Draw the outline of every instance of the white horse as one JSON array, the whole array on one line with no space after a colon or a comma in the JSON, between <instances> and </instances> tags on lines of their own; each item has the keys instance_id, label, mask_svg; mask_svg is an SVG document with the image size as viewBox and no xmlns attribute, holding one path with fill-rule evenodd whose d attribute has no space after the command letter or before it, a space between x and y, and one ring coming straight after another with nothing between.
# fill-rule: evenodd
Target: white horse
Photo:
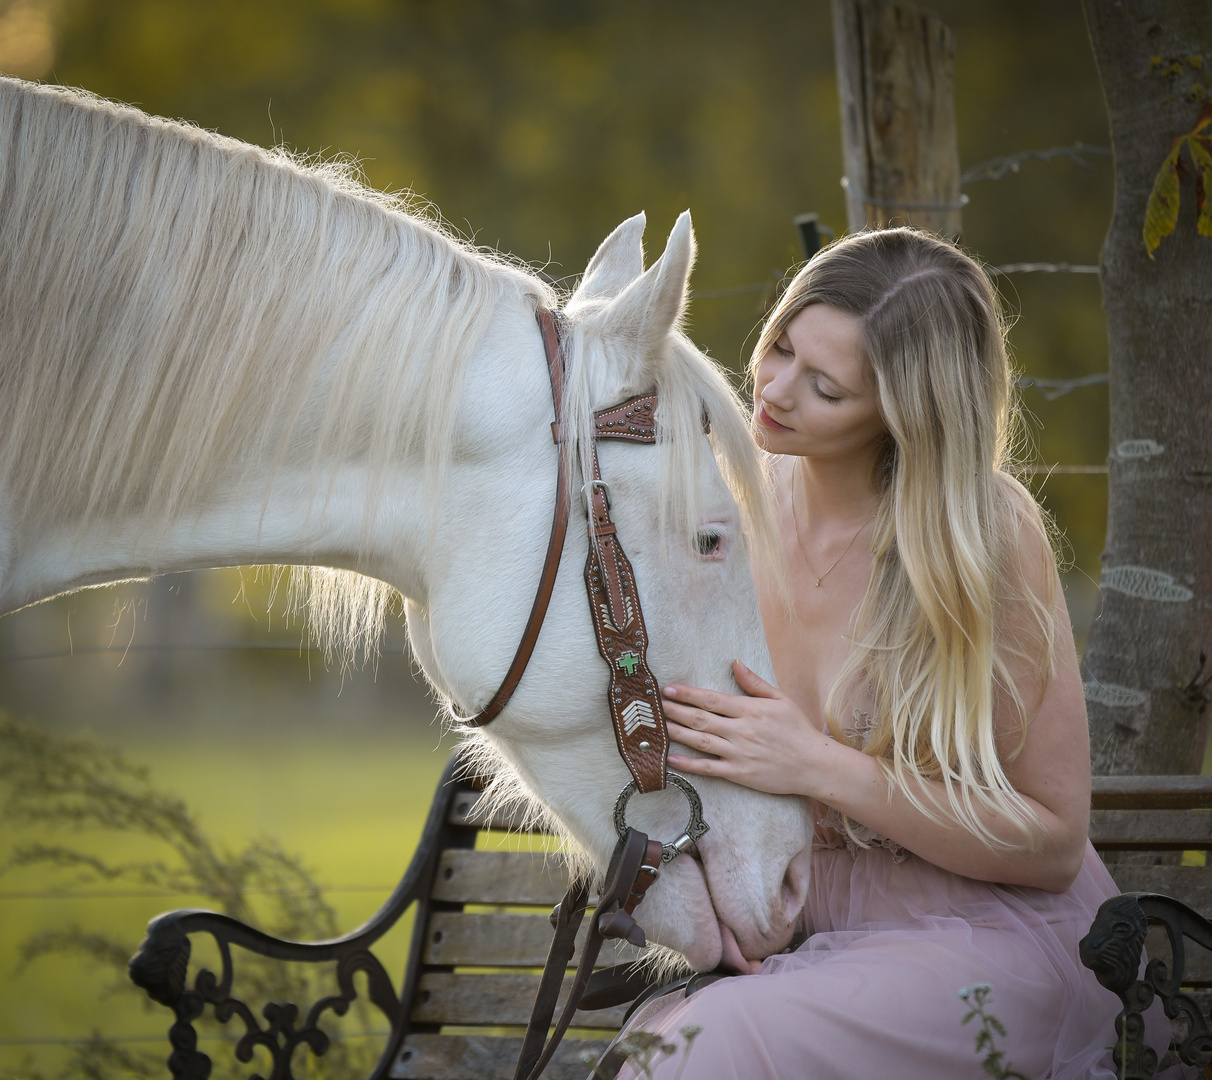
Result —
<instances>
[{"instance_id":1,"label":"white horse","mask_svg":"<svg viewBox=\"0 0 1212 1080\"><path fill-rule=\"evenodd\" d=\"M477 711L497 688L526 621L547 543L559 450L551 441L552 401L534 309L558 302L549 285L503 257L473 249L332 165L314 165L71 91L0 78L0 613L86 586L204 567L268 562L314 567L309 605L321 628L363 645L377 641L386 606L403 595L411 644L433 686L465 714ZM695 247L688 213L679 217L662 258L643 270L642 215L623 223L601 246L565 307L568 378L564 428L579 437L573 467L584 470L593 410L654 389L660 393L658 446L602 445L619 534L634 565L650 634L650 664L659 679L734 690L729 663L737 656L772 678L743 537L771 536L757 453L729 384L678 329ZM611 807L629 777L614 745L606 703L607 671L596 650L582 578L587 545L578 498L551 605L528 670L506 711L473 739L510 785L559 822L598 871L614 846ZM784 948L805 899L811 820L801 801L702 780L708 832L699 859L674 859L637 914L649 935L703 970L716 966L730 932L750 958ZM632 799L630 821L659 839L673 839L686 821L682 795L671 791Z\"/></svg>"}]
</instances>

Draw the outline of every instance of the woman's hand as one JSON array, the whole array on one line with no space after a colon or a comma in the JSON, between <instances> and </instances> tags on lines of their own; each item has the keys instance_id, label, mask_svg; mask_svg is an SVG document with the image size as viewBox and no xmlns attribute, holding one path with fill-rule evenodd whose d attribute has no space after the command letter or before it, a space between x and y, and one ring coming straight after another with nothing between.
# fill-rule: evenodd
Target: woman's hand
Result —
<instances>
[{"instance_id":1,"label":"woman's hand","mask_svg":"<svg viewBox=\"0 0 1212 1080\"><path fill-rule=\"evenodd\" d=\"M762 679L737 660L733 666L734 676L746 697L679 685L664 688L663 701L671 740L711 756L698 758L670 752L668 765L680 772L720 777L751 788L775 794L810 794L811 778L829 739L787 695Z\"/></svg>"}]
</instances>

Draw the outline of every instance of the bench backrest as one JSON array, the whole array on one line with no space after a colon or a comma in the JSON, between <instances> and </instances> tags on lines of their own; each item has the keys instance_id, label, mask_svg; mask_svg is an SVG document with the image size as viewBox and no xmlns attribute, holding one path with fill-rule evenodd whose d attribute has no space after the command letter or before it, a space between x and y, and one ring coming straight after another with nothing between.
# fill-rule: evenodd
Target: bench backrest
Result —
<instances>
[{"instance_id":1,"label":"bench backrest","mask_svg":"<svg viewBox=\"0 0 1212 1080\"><path fill-rule=\"evenodd\" d=\"M432 894L434 903L461 905L519 905L519 911L484 914L431 910L428 938L414 962L420 967L411 1028L392 1076L460 1080L465 1076L510 1078L521 1035L503 1029L525 1023L551 932L547 914L567 884L558 864L537 853L447 850L440 856ZM1212 777L1095 777L1090 834L1095 848L1107 858L1120 891L1158 892L1175 897L1198 911L1212 912L1212 867L1180 864L1212 848ZM621 1022L625 1006L586 1015L584 1038L567 1040L550 1076L583 1077L588 1070L579 1056L600 1048ZM479 822L470 817L477 793L468 789L454 798L448 820L453 827L513 828L513 821ZM1192 951L1186 964L1192 985L1212 987L1212 957ZM480 1025L501 1028L501 1034L463 1034L459 1028ZM460 974L459 968L472 965L499 967L501 972ZM522 913L520 905L533 906L534 911ZM1161 943L1151 941L1155 955Z\"/></svg>"},{"instance_id":2,"label":"bench backrest","mask_svg":"<svg viewBox=\"0 0 1212 1080\"><path fill-rule=\"evenodd\" d=\"M1212 846L1212 776L1119 776L1093 778L1090 836L1095 849L1103 856L1120 891L1154 893L1172 897L1205 916L1212 915L1212 865L1205 865ZM1212 955L1201 949L1188 949L1185 959L1183 984L1199 989L1212 988ZM1163 931L1151 930L1145 946L1150 956L1170 962L1170 950Z\"/></svg>"}]
</instances>

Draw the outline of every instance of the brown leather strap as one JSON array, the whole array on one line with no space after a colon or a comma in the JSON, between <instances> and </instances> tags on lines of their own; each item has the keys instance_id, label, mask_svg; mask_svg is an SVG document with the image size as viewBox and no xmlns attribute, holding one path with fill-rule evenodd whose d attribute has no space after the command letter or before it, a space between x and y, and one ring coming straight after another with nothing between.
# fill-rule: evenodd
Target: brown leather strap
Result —
<instances>
[{"instance_id":1,"label":"brown leather strap","mask_svg":"<svg viewBox=\"0 0 1212 1080\"><path fill-rule=\"evenodd\" d=\"M630 916L659 874L662 844L633 829L629 829L616 846L598 904L591 919L588 933L569 995L550 1039L544 1047L542 1043L554 1010L541 1009L537 999L515 1071L515 1080L537 1080L556 1050L580 1005L605 939L622 938L641 948L646 942L644 932ZM558 987L569 958L553 943L543 975L544 982L552 971L551 981ZM575 882L566 898L572 896Z\"/></svg>"},{"instance_id":2,"label":"brown leather strap","mask_svg":"<svg viewBox=\"0 0 1212 1080\"><path fill-rule=\"evenodd\" d=\"M539 584L525 629L507 673L495 694L478 714L469 718L460 718L461 722L473 727L484 726L496 717L506 705L520 682L535 647L553 591L567 531L569 507L565 453L560 445L554 514L547 552ZM556 421L552 424L553 439L559 444L562 440L561 422L564 390L564 368L558 323L553 313L545 308L538 308L536 315L541 330L550 380Z\"/></svg>"},{"instance_id":3,"label":"brown leather strap","mask_svg":"<svg viewBox=\"0 0 1212 1080\"><path fill-rule=\"evenodd\" d=\"M665 788L669 738L657 683L646 661L648 639L633 570L622 548L610 515L609 498L601 477L596 445L592 455L593 479L587 486L590 541L585 573L593 624L599 650L610 670L608 701L619 752L642 793Z\"/></svg>"},{"instance_id":4,"label":"brown leather strap","mask_svg":"<svg viewBox=\"0 0 1212 1080\"><path fill-rule=\"evenodd\" d=\"M590 884L586 879L574 878L564 896L551 915L555 930L516 1067L516 1077L525 1077L540 1057L563 984L563 978L575 952L575 939L585 913Z\"/></svg>"},{"instance_id":5,"label":"brown leather strap","mask_svg":"<svg viewBox=\"0 0 1212 1080\"><path fill-rule=\"evenodd\" d=\"M590 540L585 576L598 649L610 668L609 703L618 749L641 793L664 789L669 740L657 683L646 662L647 636L633 570L617 537L617 529L610 517L608 489L602 480L596 447L596 439L611 439L650 444L656 442L656 394L644 394L595 413L595 441L592 456L593 475L586 487ZM567 531L569 504L566 456L561 445L557 471L556 503L546 557L528 621L512 661L498 690L478 714L462 721L470 727L482 727L499 715L518 686L535 647L553 591ZM556 418L552 425L553 440L561 444L564 374L559 329L555 315L545 308L536 312L544 344Z\"/></svg>"},{"instance_id":6,"label":"brown leather strap","mask_svg":"<svg viewBox=\"0 0 1212 1080\"><path fill-rule=\"evenodd\" d=\"M644 443L655 443L656 436L654 415L658 399L654 393L634 397L620 404L595 413L595 435L597 439L609 438Z\"/></svg>"}]
</instances>

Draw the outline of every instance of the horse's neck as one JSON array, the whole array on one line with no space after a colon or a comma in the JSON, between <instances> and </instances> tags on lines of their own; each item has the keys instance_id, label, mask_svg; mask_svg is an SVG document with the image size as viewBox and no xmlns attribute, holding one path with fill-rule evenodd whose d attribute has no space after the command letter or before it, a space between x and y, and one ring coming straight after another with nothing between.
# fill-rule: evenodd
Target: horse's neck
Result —
<instances>
[{"instance_id":1,"label":"horse's neck","mask_svg":"<svg viewBox=\"0 0 1212 1080\"><path fill-rule=\"evenodd\" d=\"M493 512L515 513L530 475L534 477L536 505L550 502L551 449L529 436L550 421L551 406L536 323L527 300L512 295L500 301L485 338L467 366L467 386L458 401L452 460L436 492L421 448L408 449L377 475L361 453L350 461L315 464L309 452L317 440L307 426L324 414L319 402L307 404L291 437L292 454L282 461L256 457L238 460L215 497L198 506L185 507L165 525L141 514L91 521L83 532L77 520L62 520L4 551L3 521L0 525L0 589L0 613L81 587L208 567L272 563L321 566L350 570L388 582L404 595L425 605L436 552L439 569L468 530L493 529ZM340 374L317 380L318 395ZM508 491L509 501L499 504L493 496Z\"/></svg>"},{"instance_id":2,"label":"horse's neck","mask_svg":"<svg viewBox=\"0 0 1212 1080\"><path fill-rule=\"evenodd\" d=\"M429 529L421 502L457 428L474 450L477 414L460 408L461 390L479 349L507 369L518 364L516 327L545 291L535 279L484 259L349 184L259 151L61 91L0 79L0 133L9 152L0 155L0 386L0 612L79 585L211 565L270 560L354 568L414 591L423 587L418 536ZM530 316L527 349L539 338Z\"/></svg>"},{"instance_id":3,"label":"horse's neck","mask_svg":"<svg viewBox=\"0 0 1212 1080\"><path fill-rule=\"evenodd\" d=\"M7 568L0 591L0 607L7 611L82 587L210 567L269 563L325 566L356 571L383 578L391 560L384 557L385 538L377 526L364 535L362 528L366 485L359 469L341 469L332 476L331 491L317 497L309 492L308 475L283 468L267 496L264 484L234 484L221 499L183 514L166 527L138 516L97 523L82 535L70 521L23 546ZM398 526L392 538L403 557L391 583L404 591L419 591L423 576L419 556L424 547L423 478L419 466L401 468L383 493L391 508L390 519Z\"/></svg>"}]
</instances>

